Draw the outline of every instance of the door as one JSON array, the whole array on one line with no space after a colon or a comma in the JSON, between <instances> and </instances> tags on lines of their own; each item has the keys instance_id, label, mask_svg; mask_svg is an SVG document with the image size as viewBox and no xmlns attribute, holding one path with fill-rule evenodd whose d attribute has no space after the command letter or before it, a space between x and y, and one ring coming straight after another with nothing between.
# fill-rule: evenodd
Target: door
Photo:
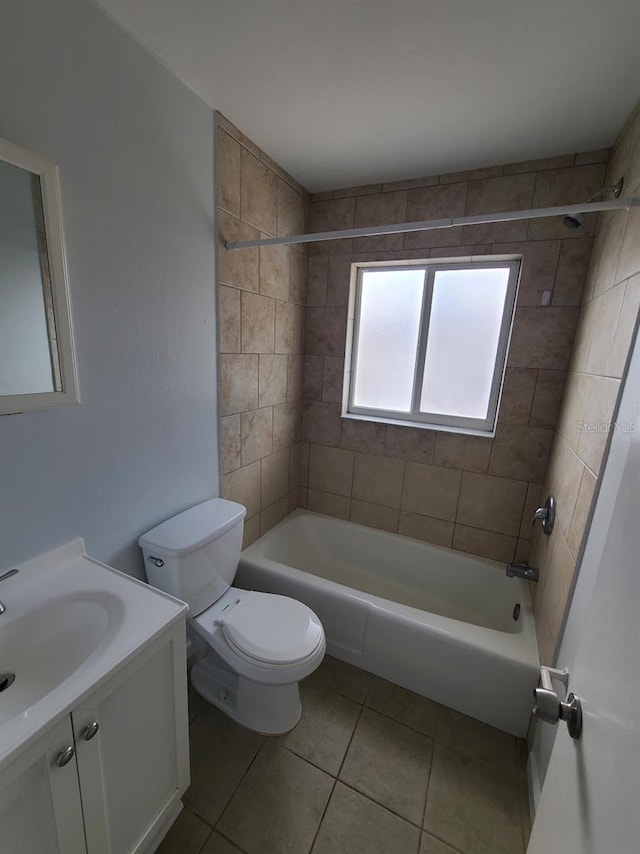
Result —
<instances>
[{"instance_id":1,"label":"door","mask_svg":"<svg viewBox=\"0 0 640 854\"><path fill-rule=\"evenodd\" d=\"M636 340L608 458L557 664L570 670L569 689L582 700L583 730L580 741L571 739L563 722L559 724L528 848L528 854L638 854L640 848L640 392L640 348Z\"/></svg>"},{"instance_id":2,"label":"door","mask_svg":"<svg viewBox=\"0 0 640 854\"><path fill-rule=\"evenodd\" d=\"M146 851L159 825L171 811L177 811L180 797L188 783L188 760L184 628L181 624L94 693L72 713L88 854L124 854Z\"/></svg>"},{"instance_id":3,"label":"door","mask_svg":"<svg viewBox=\"0 0 640 854\"><path fill-rule=\"evenodd\" d=\"M82 812L70 716L66 717L0 771L0 852L6 854L86 854Z\"/></svg>"}]
</instances>

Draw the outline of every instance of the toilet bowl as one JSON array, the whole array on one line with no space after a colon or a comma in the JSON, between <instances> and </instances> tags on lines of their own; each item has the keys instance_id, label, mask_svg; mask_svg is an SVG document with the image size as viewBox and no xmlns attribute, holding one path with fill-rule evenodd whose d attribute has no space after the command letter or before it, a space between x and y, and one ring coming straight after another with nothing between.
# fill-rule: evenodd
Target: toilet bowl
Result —
<instances>
[{"instance_id":1,"label":"toilet bowl","mask_svg":"<svg viewBox=\"0 0 640 854\"><path fill-rule=\"evenodd\" d=\"M189 609L188 626L195 660L190 675L192 685L198 693L242 725L265 734L283 733L295 726L301 715L299 681L312 673L323 659L326 646L323 628L316 614L304 604L285 596L244 590L232 586L240 555L245 509L242 505L217 498L200 504L168 520L140 537L149 583L187 602Z\"/></svg>"}]
</instances>

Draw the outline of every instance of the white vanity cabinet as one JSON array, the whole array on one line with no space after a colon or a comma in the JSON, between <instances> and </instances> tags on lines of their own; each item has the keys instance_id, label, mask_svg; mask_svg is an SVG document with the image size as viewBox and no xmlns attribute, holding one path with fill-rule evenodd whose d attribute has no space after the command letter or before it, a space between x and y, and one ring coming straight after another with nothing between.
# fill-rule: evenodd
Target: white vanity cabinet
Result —
<instances>
[{"instance_id":1,"label":"white vanity cabinet","mask_svg":"<svg viewBox=\"0 0 640 854\"><path fill-rule=\"evenodd\" d=\"M3 854L143 854L154 851L181 808L181 797L189 782L188 721L186 680L185 619L171 625L142 650L134 653L117 671L104 680L57 723L0 771L0 849Z\"/></svg>"},{"instance_id":2,"label":"white vanity cabinet","mask_svg":"<svg viewBox=\"0 0 640 854\"><path fill-rule=\"evenodd\" d=\"M81 801L77 770L73 757L59 768L58 762L66 762L64 752L73 742L71 720L68 715L27 748L10 764L0 771L0 850L6 854L82 854L86 852Z\"/></svg>"},{"instance_id":3,"label":"white vanity cabinet","mask_svg":"<svg viewBox=\"0 0 640 854\"><path fill-rule=\"evenodd\" d=\"M72 717L88 854L125 854L150 851L181 806L180 798L189 783L188 713L187 706L185 629L183 623L170 642L165 640L139 656L72 712Z\"/></svg>"}]
</instances>

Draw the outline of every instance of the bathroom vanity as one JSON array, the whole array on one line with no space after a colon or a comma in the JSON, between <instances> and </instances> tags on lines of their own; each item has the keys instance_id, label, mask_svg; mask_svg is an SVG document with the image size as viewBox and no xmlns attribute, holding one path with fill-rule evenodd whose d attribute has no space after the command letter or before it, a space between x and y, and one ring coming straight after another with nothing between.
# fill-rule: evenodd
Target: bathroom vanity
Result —
<instances>
[{"instance_id":1,"label":"bathroom vanity","mask_svg":"<svg viewBox=\"0 0 640 854\"><path fill-rule=\"evenodd\" d=\"M20 566L18 573L0 583L0 598L7 609L0 617L0 807L1 849L4 854L125 854L153 852L182 808L181 797L189 783L188 725L185 636L186 604L85 556L82 541L78 540Z\"/></svg>"}]
</instances>

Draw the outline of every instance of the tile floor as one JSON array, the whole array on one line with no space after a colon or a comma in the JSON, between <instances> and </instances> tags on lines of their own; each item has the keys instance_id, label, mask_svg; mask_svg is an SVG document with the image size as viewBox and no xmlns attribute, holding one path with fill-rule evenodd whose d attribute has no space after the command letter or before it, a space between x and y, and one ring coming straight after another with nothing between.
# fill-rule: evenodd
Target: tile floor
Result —
<instances>
[{"instance_id":1,"label":"tile floor","mask_svg":"<svg viewBox=\"0 0 640 854\"><path fill-rule=\"evenodd\" d=\"M319 669L302 684L303 718L295 729L282 737L264 737L240 727L191 692L191 786L184 797L185 807L157 854L461 854L524 854L529 831L524 742L327 656Z\"/></svg>"}]
</instances>

